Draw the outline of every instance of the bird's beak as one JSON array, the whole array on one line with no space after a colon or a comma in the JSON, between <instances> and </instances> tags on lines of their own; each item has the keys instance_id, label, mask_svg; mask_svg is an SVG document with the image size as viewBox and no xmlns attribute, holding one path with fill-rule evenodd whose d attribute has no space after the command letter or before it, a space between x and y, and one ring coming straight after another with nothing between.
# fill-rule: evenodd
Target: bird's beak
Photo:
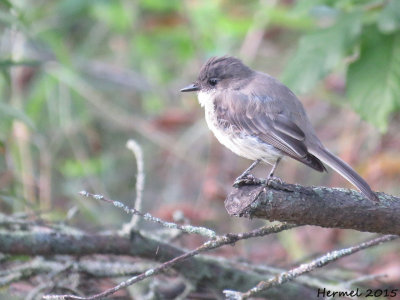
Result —
<instances>
[{"instance_id":1,"label":"bird's beak","mask_svg":"<svg viewBox=\"0 0 400 300\"><path fill-rule=\"evenodd\" d=\"M180 92L186 92L199 91L200 89L199 85L198 85L195 83L192 84L187 86L181 89Z\"/></svg>"}]
</instances>

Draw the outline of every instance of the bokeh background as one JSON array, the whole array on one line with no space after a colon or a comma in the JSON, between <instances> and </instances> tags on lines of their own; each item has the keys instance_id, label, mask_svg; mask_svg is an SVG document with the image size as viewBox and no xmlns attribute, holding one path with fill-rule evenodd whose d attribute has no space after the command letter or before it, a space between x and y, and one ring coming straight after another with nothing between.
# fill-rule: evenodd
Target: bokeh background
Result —
<instances>
[{"instance_id":1,"label":"bokeh background","mask_svg":"<svg viewBox=\"0 0 400 300\"><path fill-rule=\"evenodd\" d=\"M136 159L125 146L127 140L132 138L142 146L146 180L142 210L171 221L180 212L193 224L206 226L221 232L237 232L254 228L264 222L229 217L222 204L234 180L250 163L222 147L207 129L202 111L194 94L180 94L179 89L194 81L201 66L210 56L227 54L237 56L252 67L280 78L299 95L321 139L327 147L354 167L370 184L373 189L395 195L400 195L400 9L399 1L325 0L248 1L204 0L112 0L68 0L52 1L2 0L0 7L0 211L6 214L39 211L46 220L65 221L86 230L117 229L131 217L116 209L90 199L79 197L78 192L84 189L129 204L135 199ZM289 267L327 251L366 239L371 235L349 230L327 229L307 226L266 238L244 242L218 251L218 255L281 267ZM366 274L387 273L387 277L365 283L366 286L397 286L400 282L400 247L393 243L354 255L320 271L327 278L351 279ZM288 182L309 185L352 187L333 171L323 175L289 159L278 167L277 175ZM184 236L179 243L189 248L199 244L202 239ZM265 176L269 169L263 165L255 170L256 176ZM142 221L140 226L150 229L156 226Z\"/></svg>"}]
</instances>

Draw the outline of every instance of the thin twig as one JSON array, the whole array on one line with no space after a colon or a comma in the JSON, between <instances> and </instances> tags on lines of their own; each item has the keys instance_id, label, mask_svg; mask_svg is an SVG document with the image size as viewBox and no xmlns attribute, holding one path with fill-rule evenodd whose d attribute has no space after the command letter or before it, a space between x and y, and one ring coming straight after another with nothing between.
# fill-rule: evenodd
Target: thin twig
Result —
<instances>
[{"instance_id":1,"label":"thin twig","mask_svg":"<svg viewBox=\"0 0 400 300\"><path fill-rule=\"evenodd\" d=\"M86 191L82 191L78 193L85 197L93 198L97 200L101 200L110 203L119 208L122 208L126 213L139 216L148 221L154 222L159 224L167 228L173 229L177 229L187 233L194 234L198 234L210 238L214 238L218 235L212 230L204 227L200 227L189 225L180 225L172 222L168 222L156 217L155 217L148 213L143 213L134 208L130 208L122 203L118 201L114 201L107 198L102 195L97 194L93 194Z\"/></svg>"},{"instance_id":2,"label":"thin twig","mask_svg":"<svg viewBox=\"0 0 400 300\"><path fill-rule=\"evenodd\" d=\"M137 275L149 269L157 266L157 263L143 262L134 262L120 259L116 262L97 258L93 259L86 259L77 261L73 260L64 261L63 259L59 260L42 259L42 257L38 257L33 260L14 267L8 267L1 271L0 272L0 288L10 284L13 282L32 277L38 274L42 274L47 273L49 278L53 278L57 275L65 272L69 270L73 273L77 273L82 272L90 275L95 278L105 278Z\"/></svg>"},{"instance_id":3,"label":"thin twig","mask_svg":"<svg viewBox=\"0 0 400 300\"><path fill-rule=\"evenodd\" d=\"M26 297L25 299L28 300L38 299L38 296L42 291L56 288L66 290L68 290L74 293L81 295L82 293L81 291L75 288L70 287L66 285L56 284L55 284L52 282L46 282L39 285L32 289Z\"/></svg>"},{"instance_id":4,"label":"thin twig","mask_svg":"<svg viewBox=\"0 0 400 300\"><path fill-rule=\"evenodd\" d=\"M355 246L350 247L330 252L306 264L303 264L298 267L282 273L266 281L261 281L258 285L244 293L229 290L225 290L224 292L227 298L234 300L239 300L246 299L262 291L264 291L275 286L281 285L305 273L308 273L318 268L320 268L338 259L352 254L364 249L386 242L393 240L399 237L395 235L385 235L385 236L373 239Z\"/></svg>"},{"instance_id":5,"label":"thin twig","mask_svg":"<svg viewBox=\"0 0 400 300\"><path fill-rule=\"evenodd\" d=\"M134 139L129 139L126 145L127 148L132 151L136 159L137 170L136 185L136 198L134 202L134 207L137 211L141 211L142 207L142 199L145 181L144 169L144 165L143 152L141 147ZM123 229L126 233L126 231L130 232L131 229L136 227L139 220L139 216L134 214L131 219L130 223L126 224Z\"/></svg>"},{"instance_id":6,"label":"thin twig","mask_svg":"<svg viewBox=\"0 0 400 300\"><path fill-rule=\"evenodd\" d=\"M314 288L325 288L329 290L336 290L341 289L350 292L350 288L346 285L346 287L342 287L342 284L331 279L331 277L329 281L316 276L304 275L296 279L296 281L306 286ZM257 264L253 264L246 262L233 262L227 259L226 263L232 266L232 267L249 269L250 270L264 275L268 274L269 275L276 275L286 271L286 270L281 268L264 265Z\"/></svg>"},{"instance_id":7,"label":"thin twig","mask_svg":"<svg viewBox=\"0 0 400 300\"><path fill-rule=\"evenodd\" d=\"M89 297L83 297L72 295L48 295L44 296L44 299L67 299L90 300L100 299L110 295L121 289L143 280L149 277L157 274L172 266L198 254L210 250L229 244L233 244L240 240L263 236L296 227L296 225L291 224L281 223L281 224L269 226L264 226L255 230L248 232L236 234L228 234L215 237L215 239L207 241L200 246L193 250L185 253L166 262L155 268L147 270L147 271L139 275L133 277L119 284L118 285L103 292Z\"/></svg>"}]
</instances>

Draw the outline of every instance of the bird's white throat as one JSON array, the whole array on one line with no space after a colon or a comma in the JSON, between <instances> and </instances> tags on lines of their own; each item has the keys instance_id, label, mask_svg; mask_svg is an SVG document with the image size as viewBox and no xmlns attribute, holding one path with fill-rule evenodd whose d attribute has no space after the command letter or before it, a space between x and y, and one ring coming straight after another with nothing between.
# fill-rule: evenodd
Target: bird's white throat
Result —
<instances>
[{"instance_id":1,"label":"bird's white throat","mask_svg":"<svg viewBox=\"0 0 400 300\"><path fill-rule=\"evenodd\" d=\"M211 105L211 106L213 105L214 97L214 93L210 91L206 92L202 91L199 91L198 94L198 100L201 106L202 107L206 107Z\"/></svg>"}]
</instances>

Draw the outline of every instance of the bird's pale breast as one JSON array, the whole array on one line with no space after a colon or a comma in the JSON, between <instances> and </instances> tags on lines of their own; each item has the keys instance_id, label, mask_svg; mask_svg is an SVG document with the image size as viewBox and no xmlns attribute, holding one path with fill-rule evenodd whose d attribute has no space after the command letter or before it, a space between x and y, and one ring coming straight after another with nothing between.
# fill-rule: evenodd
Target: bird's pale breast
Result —
<instances>
[{"instance_id":1,"label":"bird's pale breast","mask_svg":"<svg viewBox=\"0 0 400 300\"><path fill-rule=\"evenodd\" d=\"M255 136L252 136L238 130L230 125L224 126L218 122L214 101L214 96L212 92L207 93L202 91L198 93L198 98L201 105L205 110L205 118L208 126L220 143L222 144L239 156L252 160L260 159L265 162L270 164L274 164L277 158L282 156L281 152L274 147L262 141Z\"/></svg>"}]
</instances>

